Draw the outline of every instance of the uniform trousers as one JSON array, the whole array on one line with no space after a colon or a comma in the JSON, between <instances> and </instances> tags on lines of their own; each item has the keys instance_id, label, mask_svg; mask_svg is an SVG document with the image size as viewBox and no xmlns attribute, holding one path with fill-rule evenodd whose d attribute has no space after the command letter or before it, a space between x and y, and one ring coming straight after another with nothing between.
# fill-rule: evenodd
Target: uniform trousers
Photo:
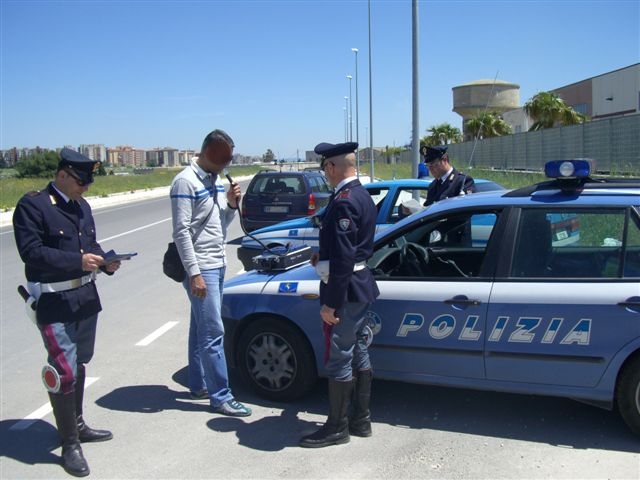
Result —
<instances>
[{"instance_id":1,"label":"uniform trousers","mask_svg":"<svg viewBox=\"0 0 640 480\"><path fill-rule=\"evenodd\" d=\"M371 370L371 365L366 340L365 328L367 324L365 315L371 305L370 301L362 303L346 303L335 312L340 321L329 329L329 355L325 365L328 377L340 381L349 381L353 375L353 371L360 371Z\"/></svg>"},{"instance_id":2,"label":"uniform trousers","mask_svg":"<svg viewBox=\"0 0 640 480\"><path fill-rule=\"evenodd\" d=\"M93 358L98 315L96 314L83 320L74 322L45 324L38 324L39 329L46 349L48 353L48 362L60 375L60 394L66 394L74 391L74 387L78 364L86 364Z\"/></svg>"}]
</instances>

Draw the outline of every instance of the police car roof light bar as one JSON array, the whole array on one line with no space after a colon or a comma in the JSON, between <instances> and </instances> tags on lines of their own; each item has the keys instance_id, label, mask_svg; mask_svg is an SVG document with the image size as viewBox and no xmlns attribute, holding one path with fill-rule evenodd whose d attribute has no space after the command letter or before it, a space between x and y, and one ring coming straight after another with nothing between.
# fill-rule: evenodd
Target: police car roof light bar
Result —
<instances>
[{"instance_id":1,"label":"police car roof light bar","mask_svg":"<svg viewBox=\"0 0 640 480\"><path fill-rule=\"evenodd\" d=\"M587 178L589 177L594 166L592 159L574 159L572 160L555 160L546 162L544 168L545 175L549 178L566 179Z\"/></svg>"}]
</instances>

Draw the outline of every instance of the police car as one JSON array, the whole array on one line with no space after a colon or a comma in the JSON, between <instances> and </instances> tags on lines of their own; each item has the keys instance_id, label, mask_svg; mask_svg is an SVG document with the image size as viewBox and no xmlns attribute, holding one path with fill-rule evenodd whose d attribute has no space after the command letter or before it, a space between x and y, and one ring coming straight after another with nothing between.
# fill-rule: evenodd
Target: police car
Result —
<instances>
[{"instance_id":1,"label":"police car","mask_svg":"<svg viewBox=\"0 0 640 480\"><path fill-rule=\"evenodd\" d=\"M323 215L323 208L314 216L309 216L282 222L255 230L249 235L244 236L240 246L237 250L237 255L245 270L252 270L255 266L252 259L266 248L271 249L286 247L292 248L303 243L317 251L318 243L318 224L315 220ZM398 222L403 216L400 205L414 198L420 198L419 205L423 203L432 178L426 179L407 179L389 180L367 183L363 185L370 194L378 212L376 222L376 232L379 232ZM475 179L475 187L478 192L497 190L505 190L505 188L493 181L482 179Z\"/></svg>"},{"instance_id":2,"label":"police car","mask_svg":"<svg viewBox=\"0 0 640 480\"><path fill-rule=\"evenodd\" d=\"M381 294L368 313L372 360L377 378L424 384L567 397L605 408L616 407L631 429L640 435L640 179L591 179L589 159L547 162L544 170L551 180L516 190L481 193L444 200L395 224L376 236L374 253L367 266L374 272ZM283 271L250 271L225 282L222 310L230 359L256 393L273 400L288 401L307 393L324 371L318 294L319 278L309 264ZM579 223L579 236L571 243L553 233L552 224L562 218Z\"/></svg>"}]
</instances>

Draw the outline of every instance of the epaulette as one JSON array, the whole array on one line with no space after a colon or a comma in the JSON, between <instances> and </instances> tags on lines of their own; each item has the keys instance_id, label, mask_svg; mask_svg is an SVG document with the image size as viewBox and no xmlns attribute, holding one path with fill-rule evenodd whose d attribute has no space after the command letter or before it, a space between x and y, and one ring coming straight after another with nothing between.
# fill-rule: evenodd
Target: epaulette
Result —
<instances>
[{"instance_id":1,"label":"epaulette","mask_svg":"<svg viewBox=\"0 0 640 480\"><path fill-rule=\"evenodd\" d=\"M25 194L25 195L30 197L34 197L37 196L43 192L40 191L31 191Z\"/></svg>"},{"instance_id":2,"label":"epaulette","mask_svg":"<svg viewBox=\"0 0 640 480\"><path fill-rule=\"evenodd\" d=\"M345 190L340 191L336 198L339 199L349 198L350 196L350 190L348 189L343 189Z\"/></svg>"}]
</instances>

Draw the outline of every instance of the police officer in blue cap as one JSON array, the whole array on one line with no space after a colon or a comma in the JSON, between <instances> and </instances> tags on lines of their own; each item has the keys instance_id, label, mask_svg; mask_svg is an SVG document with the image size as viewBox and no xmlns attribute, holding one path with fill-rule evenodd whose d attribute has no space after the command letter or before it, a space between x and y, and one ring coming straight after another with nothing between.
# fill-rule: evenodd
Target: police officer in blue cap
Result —
<instances>
[{"instance_id":1,"label":"police officer in blue cap","mask_svg":"<svg viewBox=\"0 0 640 480\"><path fill-rule=\"evenodd\" d=\"M321 166L330 184L336 189L321 221L319 237L319 253L314 255L311 260L320 277L320 311L325 341L325 366L328 377L329 401L329 414L326 423L317 431L302 438L299 443L302 447L315 448L350 442L350 434L367 437L372 434L369 405L371 389L372 369L367 348L365 329L366 325L365 314L379 294L375 279L365 263L372 254L377 212L371 197L356 176L356 155L357 143L350 142L339 144L320 143L313 151L322 156ZM349 412L353 394L353 408Z\"/></svg>"},{"instance_id":2,"label":"police officer in blue cap","mask_svg":"<svg viewBox=\"0 0 640 480\"><path fill-rule=\"evenodd\" d=\"M73 150L64 147L61 152L55 179L44 190L27 193L18 202L13 217L15 241L24 264L29 294L37 300L36 315L38 328L48 354L48 365L43 370L43 380L48 391L62 445L63 468L73 476L85 476L90 473L79 442L97 442L112 439L112 432L90 428L83 419L83 398L85 378L85 364L91 360L94 351L97 317L102 308L95 283L95 274L100 270L110 275L120 267L120 261L106 263L103 258L105 253L97 242L95 225L90 206L82 196L87 191L100 164Z\"/></svg>"},{"instance_id":3,"label":"police officer in blue cap","mask_svg":"<svg viewBox=\"0 0 640 480\"><path fill-rule=\"evenodd\" d=\"M428 189L427 196L424 206L427 206L442 199L472 193L476 191L474 181L472 177L456 170L449 162L446 145L440 146L428 146L423 148L425 162L431 175L433 180Z\"/></svg>"}]
</instances>

